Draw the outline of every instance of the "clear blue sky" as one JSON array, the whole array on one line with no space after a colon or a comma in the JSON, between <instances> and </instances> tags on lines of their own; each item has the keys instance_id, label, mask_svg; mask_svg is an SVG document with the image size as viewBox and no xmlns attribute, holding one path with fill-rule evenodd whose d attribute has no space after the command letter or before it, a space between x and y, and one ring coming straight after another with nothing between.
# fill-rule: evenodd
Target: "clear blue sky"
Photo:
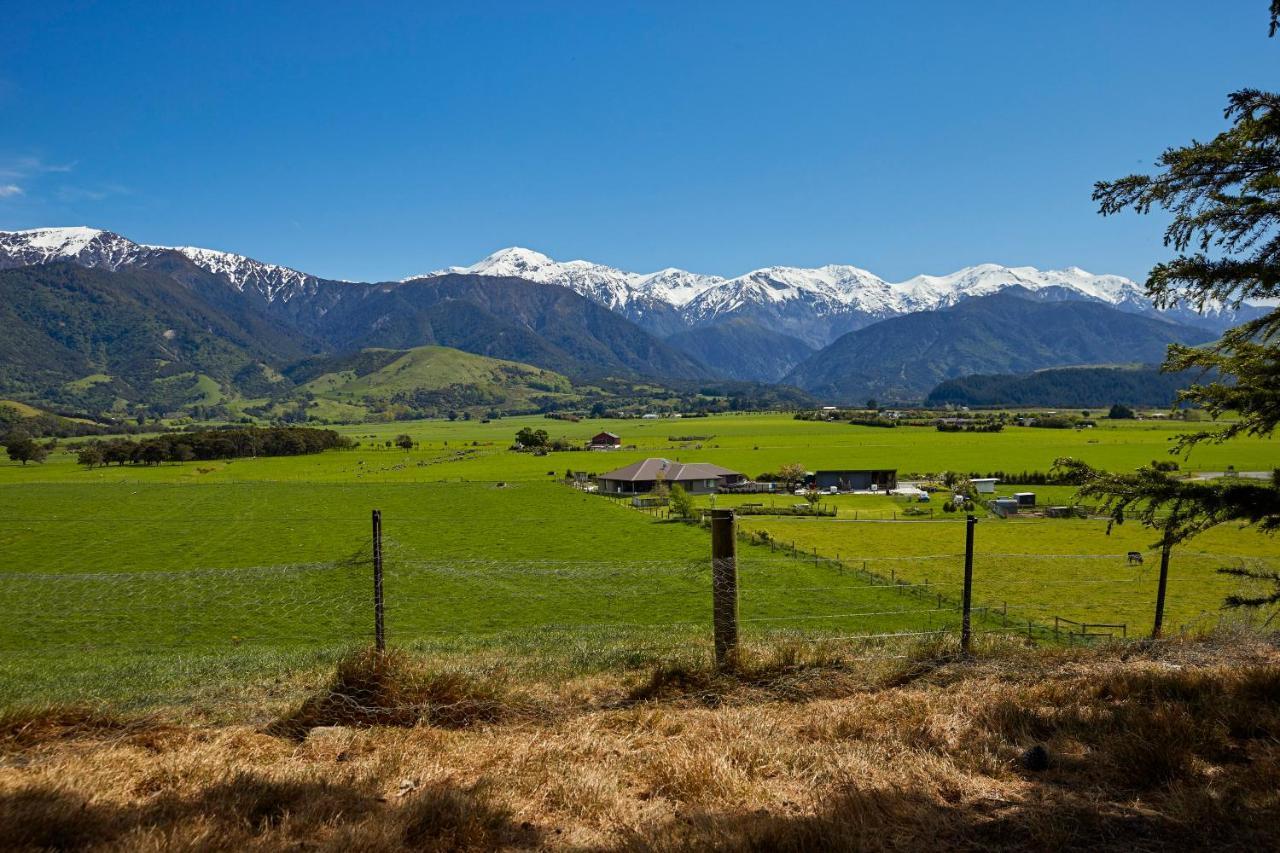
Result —
<instances>
[{"instance_id":1,"label":"clear blue sky","mask_svg":"<svg viewBox=\"0 0 1280 853\"><path fill-rule=\"evenodd\" d=\"M1159 219L1099 218L1089 197L1092 181L1146 168L1164 147L1218 131L1226 93L1240 87L1280 88L1280 39L1266 39L1266 0L1105 2L717 3L71 3L6 2L0 46L0 229L89 224L145 242L225 248L335 278L384 279L475 260L502 245L526 245L561 259L583 257L642 272L669 265L729 275L770 264L854 263L893 279L988 261L1051 267L1074 265L1141 278L1162 253Z\"/></svg>"}]
</instances>

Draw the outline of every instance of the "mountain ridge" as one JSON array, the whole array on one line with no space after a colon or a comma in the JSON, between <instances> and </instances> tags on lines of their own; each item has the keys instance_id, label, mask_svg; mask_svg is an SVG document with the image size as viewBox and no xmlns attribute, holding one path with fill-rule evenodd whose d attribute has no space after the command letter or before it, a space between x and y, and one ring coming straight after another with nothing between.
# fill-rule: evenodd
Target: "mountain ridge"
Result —
<instances>
[{"instance_id":1,"label":"mountain ridge","mask_svg":"<svg viewBox=\"0 0 1280 853\"><path fill-rule=\"evenodd\" d=\"M773 331L797 338L819 349L843 334L892 317L951 306L962 300L1020 286L1053 301L1076 299L1099 302L1130 312L1221 330L1262 313L1259 306L1208 305L1204 314L1179 306L1157 311L1136 282L1121 276L1091 273L1074 265L1058 271L983 262L943 275L919 275L894 283L849 263L811 267L769 266L729 278L670 267L650 273L636 273L585 260L558 261L531 249L509 246L469 266L454 266L385 284L409 284L457 274L496 278L515 278L567 288L623 316L661 338L733 317L746 317ZM326 285L353 284L220 250L138 244L110 231L82 227L0 231L0 269L59 260L114 269L133 264L153 265L161 253L179 253L209 273L223 276L235 289L253 289L271 303L312 295Z\"/></svg>"},{"instance_id":2,"label":"mountain ridge","mask_svg":"<svg viewBox=\"0 0 1280 853\"><path fill-rule=\"evenodd\" d=\"M1216 337L1202 328L1129 314L1101 303L1080 301L1046 303L1025 289L1006 289L999 292L967 299L947 308L904 315L847 333L793 369L782 381L838 403L859 404L871 397L884 401L909 402L920 400L941 382L970 374L1023 373L1051 367L1124 362L1161 362L1169 343L1202 344Z\"/></svg>"}]
</instances>

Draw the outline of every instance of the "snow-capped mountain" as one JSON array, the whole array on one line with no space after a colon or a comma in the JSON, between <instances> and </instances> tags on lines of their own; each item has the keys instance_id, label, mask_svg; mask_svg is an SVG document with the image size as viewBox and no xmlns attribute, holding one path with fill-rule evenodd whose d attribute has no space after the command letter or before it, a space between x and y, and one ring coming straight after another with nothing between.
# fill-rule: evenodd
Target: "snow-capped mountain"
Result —
<instances>
[{"instance_id":1,"label":"snow-capped mountain","mask_svg":"<svg viewBox=\"0 0 1280 853\"><path fill-rule=\"evenodd\" d=\"M944 275L921 275L892 283L856 266L834 264L813 268L773 266L730 278L669 268L650 273L636 273L585 260L558 261L528 248L512 247L495 252L471 266L456 266L402 279L402 283L422 282L452 274L514 278L567 288L622 315L660 337L729 320L746 320L798 339L813 348L821 348L843 334L887 318L953 306L963 299L991 294L1016 286L1045 302L1076 299L1106 303L1121 310L1222 329L1261 310L1249 305L1238 311L1215 305L1201 315L1183 307L1157 313L1138 284L1122 276L1094 274L1074 266L1060 271L982 263ZM110 231L77 227L0 232L0 268L64 261L115 270L127 265L172 268L177 257L219 278L238 291L256 293L269 302L285 302L316 291L329 280L230 252L193 247L162 247L136 243Z\"/></svg>"},{"instance_id":2,"label":"snow-capped mountain","mask_svg":"<svg viewBox=\"0 0 1280 853\"><path fill-rule=\"evenodd\" d=\"M469 266L455 266L429 273L405 278L406 282L448 274L463 274L518 278L567 287L614 310L623 311L636 300L656 300L675 307L682 306L707 289L724 281L722 277L694 273L673 268L647 274L626 272L613 267L582 260L558 262L544 254L523 247L512 247L500 250Z\"/></svg>"},{"instance_id":3,"label":"snow-capped mountain","mask_svg":"<svg viewBox=\"0 0 1280 853\"><path fill-rule=\"evenodd\" d=\"M1076 266L1056 271L985 263L944 275L919 275L901 282L889 282L860 267L833 264L816 268L768 267L729 279L672 268L644 275L582 260L560 262L530 249L513 247L496 252L474 265L446 269L404 280L412 281L450 273L489 276L511 276L569 288L664 335L678 328L695 328L734 318L745 318L797 338L812 347L822 347L841 335L880 320L915 312L950 307L963 299L990 294L1016 286L1047 302L1074 299L1101 302L1132 313L1157 314L1139 284L1121 276L1092 274ZM1220 328L1235 320L1235 313L1216 308L1201 316L1181 309L1162 313L1168 318Z\"/></svg>"},{"instance_id":4,"label":"snow-capped mountain","mask_svg":"<svg viewBox=\"0 0 1280 853\"><path fill-rule=\"evenodd\" d=\"M172 251L180 253L197 266L209 272L223 276L238 290L256 290L270 301L277 299L288 300L314 286L318 278L287 267L260 262L239 254L195 247L172 247Z\"/></svg>"},{"instance_id":5,"label":"snow-capped mountain","mask_svg":"<svg viewBox=\"0 0 1280 853\"><path fill-rule=\"evenodd\" d=\"M269 301L287 300L314 287L322 279L282 266L265 263L234 253L194 247L170 247L139 244L110 231L85 227L63 227L6 232L0 230L0 269L66 261L83 266L117 270L125 266L155 267L172 254L180 255L199 268L220 277L237 290L258 292Z\"/></svg>"},{"instance_id":6,"label":"snow-capped mountain","mask_svg":"<svg viewBox=\"0 0 1280 853\"><path fill-rule=\"evenodd\" d=\"M111 232L85 227L67 227L63 228L47 228L8 232L0 230L0 269L29 266L60 261L72 261L85 267L100 267L113 270L125 265L137 262L147 254L148 248Z\"/></svg>"}]
</instances>

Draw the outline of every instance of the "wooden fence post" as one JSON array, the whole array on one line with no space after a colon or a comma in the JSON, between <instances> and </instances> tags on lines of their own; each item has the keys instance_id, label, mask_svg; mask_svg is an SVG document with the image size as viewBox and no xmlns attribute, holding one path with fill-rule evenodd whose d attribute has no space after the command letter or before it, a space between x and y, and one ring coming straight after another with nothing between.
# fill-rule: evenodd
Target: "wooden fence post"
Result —
<instances>
[{"instance_id":1,"label":"wooden fence post","mask_svg":"<svg viewBox=\"0 0 1280 853\"><path fill-rule=\"evenodd\" d=\"M1170 558L1171 544L1167 533L1162 541L1161 558L1155 616L1152 634L1152 639L1159 639L1161 635Z\"/></svg>"},{"instance_id":2,"label":"wooden fence post","mask_svg":"<svg viewBox=\"0 0 1280 853\"><path fill-rule=\"evenodd\" d=\"M713 509L711 515L713 617L715 661L717 669L731 668L736 662L738 647L738 595L737 590L735 516L732 509Z\"/></svg>"},{"instance_id":3,"label":"wooden fence post","mask_svg":"<svg viewBox=\"0 0 1280 853\"><path fill-rule=\"evenodd\" d=\"M971 625L971 618L974 542L974 531L977 519L974 515L968 515L966 521L966 546L962 600L961 649L967 655L970 651L972 634Z\"/></svg>"},{"instance_id":4,"label":"wooden fence post","mask_svg":"<svg viewBox=\"0 0 1280 853\"><path fill-rule=\"evenodd\" d=\"M385 652L384 607L383 573L382 533L381 512L375 508L372 512L372 531L373 565L375 623L375 647L378 652Z\"/></svg>"}]
</instances>

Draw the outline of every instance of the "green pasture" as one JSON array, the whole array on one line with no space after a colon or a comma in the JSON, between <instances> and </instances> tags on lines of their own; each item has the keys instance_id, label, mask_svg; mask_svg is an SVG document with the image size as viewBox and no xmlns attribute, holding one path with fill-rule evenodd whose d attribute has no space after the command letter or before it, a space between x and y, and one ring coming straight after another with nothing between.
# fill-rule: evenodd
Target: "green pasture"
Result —
<instances>
[{"instance_id":1,"label":"green pasture","mask_svg":"<svg viewBox=\"0 0 1280 853\"><path fill-rule=\"evenodd\" d=\"M89 472L78 470L69 454L56 454L41 467L0 465L0 483L54 480L172 482L271 480L305 482L418 482L435 480L514 481L546 480L570 470L600 473L655 454L682 461L712 461L753 477L797 461L811 470L830 468L895 468L901 473L1048 470L1057 457L1072 456L1111 470L1129 470L1155 459L1175 459L1186 470L1218 471L1232 465L1239 471L1269 470L1280 463L1280 440L1244 438L1222 445L1201 445L1187 458L1169 456L1173 440L1181 432L1205 425L1147 421L1099 421L1098 428L1080 431L1010 427L998 434L944 433L921 427L880 428L797 420L782 414L750 414L681 419L627 420L586 419L576 423L539 417L500 418L491 422L432 420L338 427L362 445L354 451L299 458L243 460L142 470L130 467ZM550 436L583 443L604 429L621 435L625 449L604 452L562 451L541 456L508 451L518 430L526 426L547 430ZM420 444L410 452L385 447L385 442L404 432Z\"/></svg>"},{"instance_id":2,"label":"green pasture","mask_svg":"<svg viewBox=\"0 0 1280 853\"><path fill-rule=\"evenodd\" d=\"M429 648L498 646L545 658L588 658L610 648L633 656L654 648L710 646L709 536L703 528L653 519L629 508L552 483L480 484L472 483L110 482L52 482L0 485L0 574L0 640L8 699L85 691L112 696L125 684L129 695L156 689L119 675L154 657L177 655L199 675L235 660L268 662L371 641L373 624L370 509L383 513L387 634L393 644ZM754 549L742 556L741 611L744 637L799 633L842 636L925 630L955 625L956 612L825 563L803 562ZM171 671L156 683L170 685L177 676Z\"/></svg>"},{"instance_id":3,"label":"green pasture","mask_svg":"<svg viewBox=\"0 0 1280 853\"><path fill-rule=\"evenodd\" d=\"M372 638L370 510L382 509L385 527L387 631L391 644L459 654L462 659L572 667L639 666L674 651L709 651L709 541L705 529L668 521L559 484L565 470L604 471L650 455L717 463L754 475L797 461L808 467L896 467L901 471L1044 470L1063 454L1122 470L1164 456L1180 425L1126 421L1083 432L1011 428L1000 434L953 434L913 428L882 429L800 421L781 415L726 415L713 418L567 422L534 417L479 421L419 421L343 428L361 447L311 456L83 470L65 445L43 465L0 464L0 702L107 697L119 701L182 701L323 659ZM744 534L768 533L773 544L741 545L741 617L744 639L790 636L846 637L955 626L964 525L936 508L931 523L878 521L906 509L906 501L882 495L823 498L839 510L836 519L743 518ZM1150 532L1129 524L1107 535L1103 521L984 520L978 527L975 590L980 630L1020 629L1030 619L1039 638L1055 616L1097 623L1127 623L1132 634L1149 630L1157 565ZM1276 541L1249 531L1221 528L1174 552L1167 625L1174 630L1216 623L1222 599L1238 586L1212 569L1242 563L1280 568ZM1280 460L1276 441L1243 440L1196 450L1186 470L1268 470ZM635 449L531 455L507 449L523 425L581 442L607 428ZM717 496L717 506L801 502L784 494ZM1069 487L1032 487L1042 504L1071 502ZM419 442L410 452L384 445L402 432ZM1146 551L1142 567L1128 566L1124 553Z\"/></svg>"},{"instance_id":4,"label":"green pasture","mask_svg":"<svg viewBox=\"0 0 1280 853\"><path fill-rule=\"evenodd\" d=\"M1070 519L1005 520L982 517L975 530L974 598L977 605L1008 613L1010 624L1038 623L1051 626L1055 616L1088 623L1124 623L1139 635L1149 632L1155 604L1159 562L1153 532L1132 522L1114 527L1109 535L1105 521ZM954 520L885 522L752 516L740 520L743 530L767 532L777 553L819 554L885 577L914 584L928 583L947 596L957 596L962 581L965 526L962 516ZM1251 590L1239 580L1216 572L1221 567L1244 566L1280 570L1280 545L1275 538L1223 525L1172 551L1165 626L1171 630L1211 627L1223 617L1222 602L1229 594ZM1142 565L1130 565L1126 556L1131 550L1143 553Z\"/></svg>"}]
</instances>

